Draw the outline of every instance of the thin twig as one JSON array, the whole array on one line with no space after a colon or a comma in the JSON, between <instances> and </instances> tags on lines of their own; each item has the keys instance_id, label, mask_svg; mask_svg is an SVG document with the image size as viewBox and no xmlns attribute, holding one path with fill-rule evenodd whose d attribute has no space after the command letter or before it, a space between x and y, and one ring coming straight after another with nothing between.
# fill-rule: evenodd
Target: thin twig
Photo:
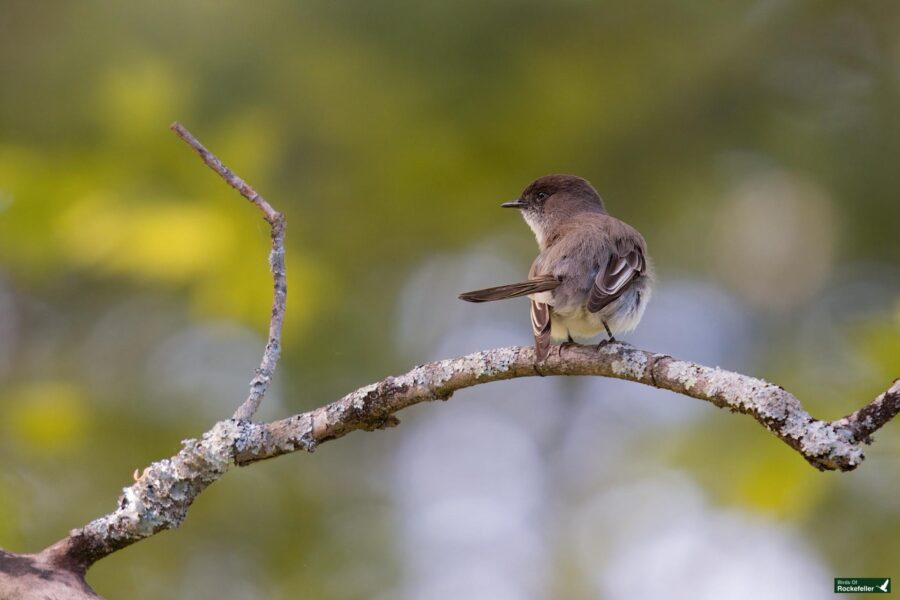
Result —
<instances>
[{"instance_id":1,"label":"thin twig","mask_svg":"<svg viewBox=\"0 0 900 600\"><path fill-rule=\"evenodd\" d=\"M184 126L177 122L173 122L169 128L196 151L205 164L218 174L232 187L249 201L257 206L262 210L265 220L272 225L283 219L283 215L277 211L260 195L248 184L227 167L212 153L201 144Z\"/></svg>"},{"instance_id":2,"label":"thin twig","mask_svg":"<svg viewBox=\"0 0 900 600\"><path fill-rule=\"evenodd\" d=\"M233 418L240 421L252 419L262 401L275 370L279 358L281 333L285 310L287 289L286 281L284 239L285 221L283 215L275 209L247 183L228 168L212 153L208 150L185 128L176 121L169 126L176 134L196 151L205 164L218 174L232 187L262 211L264 218L271 228L272 246L269 261L274 283L274 290L272 310L267 342L260 365L250 383L250 391L248 397L233 414Z\"/></svg>"},{"instance_id":3,"label":"thin twig","mask_svg":"<svg viewBox=\"0 0 900 600\"><path fill-rule=\"evenodd\" d=\"M845 417L835 422L841 426L847 426L853 433L853 438L859 442L870 443L872 434L878 429L891 420L900 412L900 379L896 379L890 388L878 396L874 401Z\"/></svg>"}]
</instances>

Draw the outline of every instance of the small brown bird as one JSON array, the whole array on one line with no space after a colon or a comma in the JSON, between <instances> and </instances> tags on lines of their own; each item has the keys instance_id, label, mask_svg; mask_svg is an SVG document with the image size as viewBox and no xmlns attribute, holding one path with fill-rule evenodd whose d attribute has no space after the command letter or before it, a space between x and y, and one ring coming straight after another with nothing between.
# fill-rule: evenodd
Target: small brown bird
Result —
<instances>
[{"instance_id":1,"label":"small brown bird","mask_svg":"<svg viewBox=\"0 0 900 600\"><path fill-rule=\"evenodd\" d=\"M563 343L592 338L605 330L612 342L613 335L632 331L640 320L651 294L652 271L647 255L644 238L632 227L608 214L601 198L588 181L573 175L547 175L531 183L516 200L504 203L502 207L519 209L537 238L540 253L532 264L527 281L464 293L459 298L471 302L485 302L523 296L531 297L531 316L537 359L542 362L548 355L551 341Z\"/></svg>"}]
</instances>

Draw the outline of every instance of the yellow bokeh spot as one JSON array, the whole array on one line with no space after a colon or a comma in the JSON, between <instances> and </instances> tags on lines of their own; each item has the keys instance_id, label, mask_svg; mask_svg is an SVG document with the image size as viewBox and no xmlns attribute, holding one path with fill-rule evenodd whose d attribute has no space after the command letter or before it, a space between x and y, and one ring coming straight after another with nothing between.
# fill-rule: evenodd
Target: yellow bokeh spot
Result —
<instances>
[{"instance_id":1,"label":"yellow bokeh spot","mask_svg":"<svg viewBox=\"0 0 900 600\"><path fill-rule=\"evenodd\" d=\"M264 110L249 110L232 117L228 126L210 141L210 146L217 148L217 155L227 163L232 157L240 163L240 173L246 180L254 182L265 182L268 178L267 173L270 167L278 163L281 146L280 137L282 133L275 119L272 119Z\"/></svg>"},{"instance_id":2,"label":"yellow bokeh spot","mask_svg":"<svg viewBox=\"0 0 900 600\"><path fill-rule=\"evenodd\" d=\"M900 369L900 310L895 320L886 319L882 320L876 319L859 329L857 333L859 340L858 346L861 356L867 359L871 368L869 378L870 388L865 393L880 393L885 382L894 378Z\"/></svg>"},{"instance_id":3,"label":"yellow bokeh spot","mask_svg":"<svg viewBox=\"0 0 900 600\"><path fill-rule=\"evenodd\" d=\"M78 203L60 219L58 226L59 240L67 257L82 266L106 271L111 274L123 274L146 280L165 282L182 282L220 262L233 240L233 229L228 219L200 206L165 203L157 203L128 207L120 203L91 200Z\"/></svg>"},{"instance_id":4,"label":"yellow bokeh spot","mask_svg":"<svg viewBox=\"0 0 900 600\"><path fill-rule=\"evenodd\" d=\"M99 274L131 277L143 283L188 285L195 309L204 314L238 318L251 322L268 321L272 300L273 282L266 261L270 248L268 236L258 224L256 231L247 223L246 214L224 213L211 206L165 202L151 202L129 205L110 197L97 196L74 203L56 224L57 239L63 257L71 263ZM291 292L289 296L290 313L285 327L296 332L307 326L322 307L332 302L337 291L333 277L312 255L288 250L286 260Z\"/></svg>"},{"instance_id":5,"label":"yellow bokeh spot","mask_svg":"<svg viewBox=\"0 0 900 600\"><path fill-rule=\"evenodd\" d=\"M181 111L184 101L178 79L169 65L152 58L146 58L120 68L115 68L107 72L97 87L98 96L96 104L99 108L98 115L116 137L127 139L141 139L159 135L160 125L170 123Z\"/></svg>"},{"instance_id":6,"label":"yellow bokeh spot","mask_svg":"<svg viewBox=\"0 0 900 600\"><path fill-rule=\"evenodd\" d=\"M56 452L70 447L84 440L87 428L87 403L77 388L69 384L53 382L40 382L9 392L5 406L9 408L7 426L11 437L34 451L43 452Z\"/></svg>"},{"instance_id":7,"label":"yellow bokeh spot","mask_svg":"<svg viewBox=\"0 0 900 600\"><path fill-rule=\"evenodd\" d=\"M210 272L207 277L198 281L194 289L194 305L201 314L237 317L249 322L268 323L273 297L273 277L266 267L265 259L267 248L249 250L237 248L228 262L228 268ZM299 253L288 251L285 261L288 279L287 309L284 326L286 331L303 331L328 304L336 301L337 285L326 270L312 257Z\"/></svg>"},{"instance_id":8,"label":"yellow bokeh spot","mask_svg":"<svg viewBox=\"0 0 900 600\"><path fill-rule=\"evenodd\" d=\"M797 518L807 512L820 497L825 481L818 472L803 461L787 454L791 451L777 447L773 450L762 450L741 466L730 492L734 494L732 500L746 508L781 518Z\"/></svg>"}]
</instances>

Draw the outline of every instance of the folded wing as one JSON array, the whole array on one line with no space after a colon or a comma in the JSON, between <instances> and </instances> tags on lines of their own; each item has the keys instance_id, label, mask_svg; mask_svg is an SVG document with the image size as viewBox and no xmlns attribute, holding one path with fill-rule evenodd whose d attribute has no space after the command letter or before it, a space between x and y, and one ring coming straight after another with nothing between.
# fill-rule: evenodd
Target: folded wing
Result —
<instances>
[{"instance_id":1,"label":"folded wing","mask_svg":"<svg viewBox=\"0 0 900 600\"><path fill-rule=\"evenodd\" d=\"M613 251L605 265L600 268L595 278L589 294L587 305L588 312L596 313L619 297L633 280L646 272L646 262L642 251L639 247L635 246L625 251Z\"/></svg>"}]
</instances>

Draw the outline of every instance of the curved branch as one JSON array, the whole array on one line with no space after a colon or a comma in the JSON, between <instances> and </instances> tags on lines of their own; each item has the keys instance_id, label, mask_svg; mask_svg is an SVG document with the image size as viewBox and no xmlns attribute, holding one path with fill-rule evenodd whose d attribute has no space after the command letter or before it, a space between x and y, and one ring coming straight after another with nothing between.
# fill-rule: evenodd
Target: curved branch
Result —
<instances>
[{"instance_id":1,"label":"curved branch","mask_svg":"<svg viewBox=\"0 0 900 600\"><path fill-rule=\"evenodd\" d=\"M191 133L178 122L170 124L170 129L195 150L203 161L207 165L243 196L262 211L264 218L271 228L272 247L269 259L270 269L273 275L274 285L273 304L267 342L261 363L250 383L250 391L247 398L234 413L233 418L239 420L250 420L258 409L273 375L280 353L280 337L285 310L287 289L286 280L284 238L285 221L283 215L275 209L247 183L224 165L218 158L204 147Z\"/></svg>"},{"instance_id":2,"label":"curved branch","mask_svg":"<svg viewBox=\"0 0 900 600\"><path fill-rule=\"evenodd\" d=\"M360 429L368 431L398 425L395 413L411 405L432 400L446 400L457 390L495 381L539 375L532 347L505 347L421 365L404 374L363 387L330 404L285 419L260 424L232 419L218 423L198 440L187 440L179 454L150 465L132 486L125 488L116 511L95 520L43 552L85 570L94 562L119 549L181 523L194 499L232 466L248 464L301 450L312 452L320 444ZM749 414L818 469L848 471L857 467L863 459L861 444L870 442L870 435L900 411L900 379L871 403L846 418L825 422L811 417L792 394L777 386L756 378L645 351L617 341L600 347L567 345L540 365L540 375L600 375L628 380L693 397L736 412Z\"/></svg>"},{"instance_id":3,"label":"curved branch","mask_svg":"<svg viewBox=\"0 0 900 600\"><path fill-rule=\"evenodd\" d=\"M833 421L814 420L795 396L780 387L757 378L681 360L639 349L618 341L600 347L571 345L563 347L536 368L533 347L509 347L479 352L462 357L422 365L403 375L389 378L358 390L333 403L303 414L246 429L235 455L236 464L243 465L302 449L313 451L317 445L358 429L371 430L393 426L399 423L394 414L408 406L428 400L448 399L456 390L494 381L539 375L581 375L602 376L628 380L710 402L718 407L749 415L820 470L853 471L863 459L862 444L871 442L871 434L893 418L900 410L900 380L869 404L847 417Z\"/></svg>"}]
</instances>

